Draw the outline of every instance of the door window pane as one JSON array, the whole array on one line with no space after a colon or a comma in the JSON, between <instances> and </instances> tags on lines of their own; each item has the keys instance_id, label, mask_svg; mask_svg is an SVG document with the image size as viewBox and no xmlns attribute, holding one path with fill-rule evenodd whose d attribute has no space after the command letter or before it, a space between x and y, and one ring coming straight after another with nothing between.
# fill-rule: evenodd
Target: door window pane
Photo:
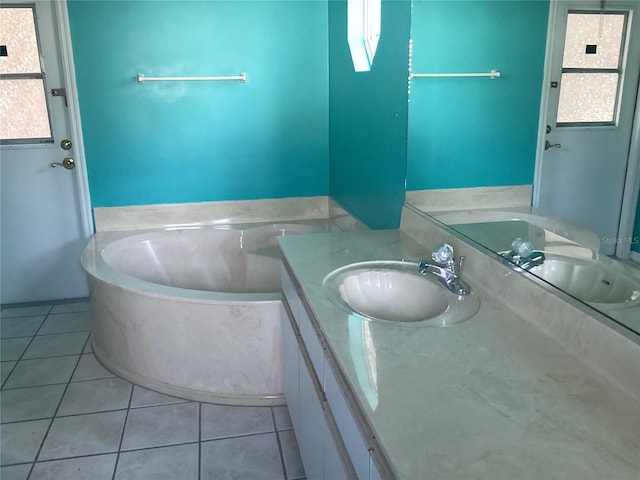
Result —
<instances>
[{"instance_id":1,"label":"door window pane","mask_svg":"<svg viewBox=\"0 0 640 480\"><path fill-rule=\"evenodd\" d=\"M51 132L43 72L41 66L33 7L0 7L0 44L3 48L0 57L0 140L3 144L20 143L36 143L53 141Z\"/></svg>"},{"instance_id":2,"label":"door window pane","mask_svg":"<svg viewBox=\"0 0 640 480\"><path fill-rule=\"evenodd\" d=\"M6 46L6 56L0 56L0 74L27 73L41 73L40 60L32 8L12 8L6 7L0 9L0 45Z\"/></svg>"},{"instance_id":3,"label":"door window pane","mask_svg":"<svg viewBox=\"0 0 640 480\"><path fill-rule=\"evenodd\" d=\"M34 139L49 138L51 135L48 118L46 100L42 80L38 79L19 79L11 80L1 79L0 84L0 120L2 139Z\"/></svg>"},{"instance_id":4,"label":"door window pane","mask_svg":"<svg viewBox=\"0 0 640 480\"><path fill-rule=\"evenodd\" d=\"M587 13L569 13L567 20L567 26L563 56L563 68L610 68L617 69L619 66L625 22L625 14Z\"/></svg>"},{"instance_id":5,"label":"door window pane","mask_svg":"<svg viewBox=\"0 0 640 480\"><path fill-rule=\"evenodd\" d=\"M614 121L617 91L619 75L615 73L563 73L562 78L562 86L559 103L557 121L561 123L583 123L587 122L610 123Z\"/></svg>"}]
</instances>

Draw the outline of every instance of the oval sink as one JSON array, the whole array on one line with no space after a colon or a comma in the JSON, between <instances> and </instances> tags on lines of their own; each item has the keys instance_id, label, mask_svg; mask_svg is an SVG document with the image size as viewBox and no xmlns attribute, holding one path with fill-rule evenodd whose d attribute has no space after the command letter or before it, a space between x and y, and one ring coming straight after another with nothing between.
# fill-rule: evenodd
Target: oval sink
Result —
<instances>
[{"instance_id":1,"label":"oval sink","mask_svg":"<svg viewBox=\"0 0 640 480\"><path fill-rule=\"evenodd\" d=\"M563 290L567 293L582 301L591 303L637 305L640 301L640 282L628 273L605 261L602 261L548 254L543 264L530 269L530 272Z\"/></svg>"},{"instance_id":2,"label":"oval sink","mask_svg":"<svg viewBox=\"0 0 640 480\"><path fill-rule=\"evenodd\" d=\"M335 304L346 311L355 312L369 319L404 324L419 324L429 326L447 326L467 320L477 312L480 305L479 298L474 294L459 296L450 292L429 275L419 274L417 263L394 261L373 261L351 264L333 271L324 278L323 285L328 298Z\"/></svg>"}]
</instances>

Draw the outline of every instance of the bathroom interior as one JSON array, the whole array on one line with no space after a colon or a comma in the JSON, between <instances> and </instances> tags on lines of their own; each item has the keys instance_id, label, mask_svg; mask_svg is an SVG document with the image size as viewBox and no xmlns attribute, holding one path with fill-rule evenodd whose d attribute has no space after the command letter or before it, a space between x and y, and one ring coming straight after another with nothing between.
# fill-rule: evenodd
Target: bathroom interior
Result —
<instances>
[{"instance_id":1,"label":"bathroom interior","mask_svg":"<svg viewBox=\"0 0 640 480\"><path fill-rule=\"evenodd\" d=\"M613 14L633 9L632 1L581 2L486 0L382 0L380 36L370 65L356 72L349 42L349 9L365 1L66 1L55 13L68 30L76 96L65 97L80 123L71 126L76 169L40 168L57 181L65 174L75 195L77 234L62 245L58 263L17 252L28 241L9 232L24 230L24 210L17 209L20 181L3 145L2 180L2 289L3 409L30 389L57 388L49 413L2 418L5 439L39 429L27 456L2 458L2 478L41 478L74 465L115 478L144 478L143 464L167 448L189 450L177 464L195 478L219 478L220 470L208 463L217 441L205 436L126 448L143 409L134 409L136 397L161 391L164 404L146 408L193 408L199 423L220 403L231 418L244 410L267 416L268 429L244 432L242 439L271 435L265 477L284 478L634 478L640 474L640 306L640 199L640 124L635 108L639 78L627 72L619 114L630 125L625 165L614 193L601 173L590 173L607 188L597 195L579 171L555 184L547 171L571 153L574 138L556 137L564 130L541 116L559 90L546 87L553 78L549 30L568 9ZM102 253L131 236L148 246L157 231L239 230L245 251L269 223L280 227L277 256L276 334L275 396L253 402L209 392L206 387L175 386L192 372L206 376L210 342L203 335L202 352L188 362L167 355L144 372L139 365L172 340L181 345L184 326L160 339L145 330L135 344L141 363L130 350L142 324L105 325L130 304L113 305L113 292L95 294L97 286L112 280ZM439 311L434 323L372 319L326 291L342 273L416 270L443 241L453 246L458 276L470 286L471 296L447 296L447 312L474 307L459 323ZM62 425L106 413L91 409L65 417L66 394L94 382L109 382L128 399L107 411L120 421L115 445L88 452L56 451L54 440L64 443ZM85 324L76 350L55 354L74 365L66 378L33 384L16 383L15 377L41 358L28 350L46 335L79 335L78 331L42 328L66 311L92 320L93 341ZM517 236L547 256L535 271L505 260ZM640 32L637 9L628 15L623 60L640 58ZM153 78L242 74L247 81L157 81ZM77 381L74 375L94 351L103 376ZM613 231L593 202L611 197L617 202ZM422 78L419 73L492 72L498 77ZM593 285L609 287L618 281L623 300L603 297L600 289L590 298ZM391 300L391 317L419 300L410 296ZM29 334L4 334L27 320L39 326ZM187 263L187 249L171 251L174 263ZM554 278L543 262L569 274ZM199 293L188 294L187 304L205 301ZM123 289L144 289L137 278ZM98 265L87 283L87 264ZM263 448L247 444L248 456ZM254 297L267 305L273 297Z\"/></svg>"}]
</instances>

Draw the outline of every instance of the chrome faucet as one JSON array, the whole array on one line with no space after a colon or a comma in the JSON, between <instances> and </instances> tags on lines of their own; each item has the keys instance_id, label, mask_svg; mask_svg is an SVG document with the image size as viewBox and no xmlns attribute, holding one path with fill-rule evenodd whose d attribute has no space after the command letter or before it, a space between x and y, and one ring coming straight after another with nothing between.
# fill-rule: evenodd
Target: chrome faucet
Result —
<instances>
[{"instance_id":1,"label":"chrome faucet","mask_svg":"<svg viewBox=\"0 0 640 480\"><path fill-rule=\"evenodd\" d=\"M541 251L533 250L533 244L528 240L519 237L514 239L511 245L512 247L512 251L501 253L503 257L523 270L529 270L532 268L543 264L545 260L545 254Z\"/></svg>"},{"instance_id":2,"label":"chrome faucet","mask_svg":"<svg viewBox=\"0 0 640 480\"><path fill-rule=\"evenodd\" d=\"M453 293L460 295L467 295L471 293L470 287L459 277L462 267L464 256L460 257L456 265L453 247L446 243L443 243L436 246L432 252L432 260L423 260L419 262L419 272L424 275L431 274L435 275L440 282L449 290Z\"/></svg>"}]
</instances>

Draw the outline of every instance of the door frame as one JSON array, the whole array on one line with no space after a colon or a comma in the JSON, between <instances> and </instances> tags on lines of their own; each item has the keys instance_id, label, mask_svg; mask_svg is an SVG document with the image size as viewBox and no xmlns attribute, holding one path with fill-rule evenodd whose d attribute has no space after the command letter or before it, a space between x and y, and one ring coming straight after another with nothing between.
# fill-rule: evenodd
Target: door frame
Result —
<instances>
[{"instance_id":1,"label":"door frame","mask_svg":"<svg viewBox=\"0 0 640 480\"><path fill-rule=\"evenodd\" d=\"M59 0L54 2L55 19L60 51L63 79L66 90L66 99L68 106L69 128L70 139L74 146L74 157L77 168L73 169L78 195L78 206L84 237L87 242L94 233L94 229L89 188L80 112L78 98L78 93L75 75L75 69L67 4L67 0Z\"/></svg>"},{"instance_id":2,"label":"door frame","mask_svg":"<svg viewBox=\"0 0 640 480\"><path fill-rule=\"evenodd\" d=\"M632 128L631 142L627 162L627 168L617 238L622 239L628 239L632 238L640 185L640 82L639 82ZM555 27L561 13L561 2L557 0L550 0L543 77L535 166L532 205L537 208L540 199L538 186L541 179L542 165L546 135L548 104L550 93L548 87L551 81L551 61L552 53L558 41L555 34ZM621 241L616 244L615 254L618 259L629 259L631 255L631 241ZM574 3L576 8L591 8L598 6L596 2L574 1L568 0L562 3ZM631 22L640 22L640 9L631 18ZM624 0L619 2L609 0L610 3L617 3L621 7L629 6L629 2Z\"/></svg>"}]
</instances>

